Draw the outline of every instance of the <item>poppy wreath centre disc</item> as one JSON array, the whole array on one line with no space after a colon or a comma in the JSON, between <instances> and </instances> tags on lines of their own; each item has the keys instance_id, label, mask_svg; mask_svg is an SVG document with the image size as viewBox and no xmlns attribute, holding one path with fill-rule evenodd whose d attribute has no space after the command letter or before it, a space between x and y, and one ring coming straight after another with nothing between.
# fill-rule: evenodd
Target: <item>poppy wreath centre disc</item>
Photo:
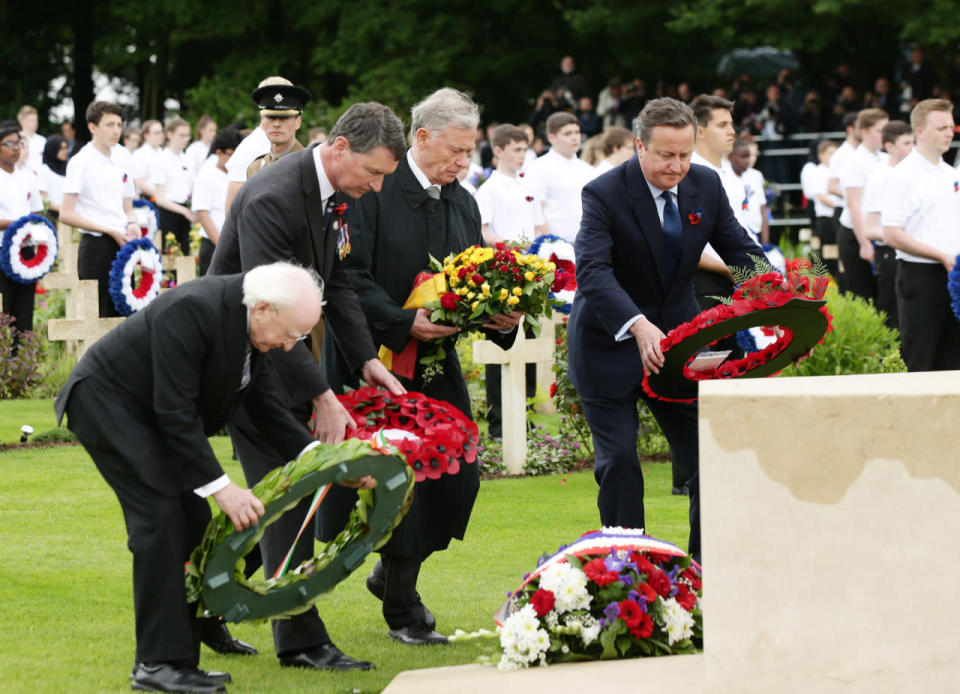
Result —
<instances>
[{"instance_id":1,"label":"poppy wreath centre disc","mask_svg":"<svg viewBox=\"0 0 960 694\"><path fill-rule=\"evenodd\" d=\"M271 472L250 490L265 504L265 514L256 524L237 533L227 515L219 512L211 521L199 546L194 550L186 571L188 601L198 603L198 614L216 614L231 622L277 618L302 613L361 564L369 553L386 542L409 508L413 497L414 475L402 458L378 452L362 440L352 439L336 445L320 445L306 452L301 458ZM316 555L281 577L266 580L245 578L243 557L253 549L268 526L310 494L329 485L370 475L378 482L372 490L359 490L357 503L345 527L332 542L320 545Z\"/></svg>"}]
</instances>

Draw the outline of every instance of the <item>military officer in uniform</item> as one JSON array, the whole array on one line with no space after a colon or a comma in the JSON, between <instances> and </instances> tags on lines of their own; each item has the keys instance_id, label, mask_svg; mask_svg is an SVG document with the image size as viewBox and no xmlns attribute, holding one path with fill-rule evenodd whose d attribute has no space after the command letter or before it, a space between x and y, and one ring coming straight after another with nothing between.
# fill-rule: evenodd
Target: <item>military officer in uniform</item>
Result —
<instances>
[{"instance_id":1,"label":"military officer in uniform","mask_svg":"<svg viewBox=\"0 0 960 694\"><path fill-rule=\"evenodd\" d=\"M303 149L296 136L302 122L303 107L311 98L309 91L297 85L262 86L251 94L259 109L262 127L270 141L270 151L256 158L247 168L246 175L247 179L266 166L287 154Z\"/></svg>"}]
</instances>

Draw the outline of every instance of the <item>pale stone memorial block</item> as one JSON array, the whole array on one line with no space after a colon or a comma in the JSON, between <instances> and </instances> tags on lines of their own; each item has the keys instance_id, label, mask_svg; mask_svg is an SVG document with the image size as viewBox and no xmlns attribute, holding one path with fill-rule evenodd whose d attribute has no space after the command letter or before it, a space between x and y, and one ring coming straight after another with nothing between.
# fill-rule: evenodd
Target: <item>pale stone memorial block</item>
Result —
<instances>
[{"instance_id":1,"label":"pale stone memorial block","mask_svg":"<svg viewBox=\"0 0 960 694\"><path fill-rule=\"evenodd\" d=\"M960 372L809 378L784 378L703 382L700 386L700 473L704 567L704 651L706 691L720 694L861 692L865 693L956 692L960 687L960 606L955 594L960 581L960 467L956 461L960 417Z\"/></svg>"}]
</instances>

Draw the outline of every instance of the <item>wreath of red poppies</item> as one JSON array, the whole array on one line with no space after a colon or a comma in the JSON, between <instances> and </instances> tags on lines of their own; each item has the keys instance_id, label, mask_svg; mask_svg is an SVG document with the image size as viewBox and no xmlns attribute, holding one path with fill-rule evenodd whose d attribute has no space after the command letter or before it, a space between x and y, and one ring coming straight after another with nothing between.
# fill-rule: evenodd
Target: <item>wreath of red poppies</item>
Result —
<instances>
[{"instance_id":1,"label":"wreath of red poppies","mask_svg":"<svg viewBox=\"0 0 960 694\"><path fill-rule=\"evenodd\" d=\"M438 479L444 474L458 474L461 462L475 463L477 455L478 431L476 423L467 418L460 410L448 403L427 397L421 393L411 392L398 396L374 387L366 386L339 396L339 400L354 418L358 428L348 431L347 437L371 441L384 429L398 429L414 435L416 439L390 440L391 444L401 452L414 472L417 483L427 479Z\"/></svg>"},{"instance_id":2,"label":"wreath of red poppies","mask_svg":"<svg viewBox=\"0 0 960 694\"><path fill-rule=\"evenodd\" d=\"M644 374L643 389L651 397L667 401L692 402L696 401L696 383L703 380L736 378L749 375L758 377L776 375L786 366L806 359L815 344L821 344L826 334L832 330L832 317L823 298L829 283L829 277L815 277L805 273L809 266L800 266L788 269L786 278L778 272L763 273L746 281L734 292L731 303L718 305L699 314L693 319L674 328L661 343L661 349L667 362L659 375ZM743 358L723 362L716 367L697 372L690 368L690 363L700 349L712 345L739 329L778 325L781 331L778 339L760 351L747 353ZM810 311L822 314L823 318L810 320ZM676 358L683 358L682 368L676 369ZM691 390L694 397L674 397L680 394L689 395ZM672 348L675 354L667 355Z\"/></svg>"}]
</instances>

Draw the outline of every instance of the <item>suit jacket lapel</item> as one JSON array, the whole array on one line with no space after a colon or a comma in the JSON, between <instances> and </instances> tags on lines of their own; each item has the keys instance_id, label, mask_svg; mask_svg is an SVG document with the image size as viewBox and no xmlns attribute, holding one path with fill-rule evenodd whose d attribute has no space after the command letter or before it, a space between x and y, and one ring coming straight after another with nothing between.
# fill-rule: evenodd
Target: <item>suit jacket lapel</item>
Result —
<instances>
[{"instance_id":1,"label":"suit jacket lapel","mask_svg":"<svg viewBox=\"0 0 960 694\"><path fill-rule=\"evenodd\" d=\"M223 310L226 317L225 328L222 333L223 343L223 353L225 357L225 373L226 385L230 393L236 393L240 386L246 345L249 340L247 321L247 309L242 302L242 277L238 276L227 288L223 295Z\"/></svg>"},{"instance_id":2,"label":"suit jacket lapel","mask_svg":"<svg viewBox=\"0 0 960 694\"><path fill-rule=\"evenodd\" d=\"M315 260L314 267L321 275L325 276L325 252L329 250L325 242L326 230L324 223L324 212L316 167L314 162L313 147L310 147L303 159L301 166L301 181L305 207L310 231L310 239Z\"/></svg>"},{"instance_id":3,"label":"suit jacket lapel","mask_svg":"<svg viewBox=\"0 0 960 694\"><path fill-rule=\"evenodd\" d=\"M699 235L699 230L695 230L690 222L690 215L699 205L698 189L687 174L678 186L678 209L683 230L683 251L681 265L685 264L690 260L690 256L698 246L694 238Z\"/></svg>"},{"instance_id":4,"label":"suit jacket lapel","mask_svg":"<svg viewBox=\"0 0 960 694\"><path fill-rule=\"evenodd\" d=\"M665 293L667 289L665 271L666 265L666 249L664 233L657 211L656 204L643 174L638 160L634 157L627 166L625 172L631 207L641 231L645 238L652 253L654 267Z\"/></svg>"}]
</instances>

